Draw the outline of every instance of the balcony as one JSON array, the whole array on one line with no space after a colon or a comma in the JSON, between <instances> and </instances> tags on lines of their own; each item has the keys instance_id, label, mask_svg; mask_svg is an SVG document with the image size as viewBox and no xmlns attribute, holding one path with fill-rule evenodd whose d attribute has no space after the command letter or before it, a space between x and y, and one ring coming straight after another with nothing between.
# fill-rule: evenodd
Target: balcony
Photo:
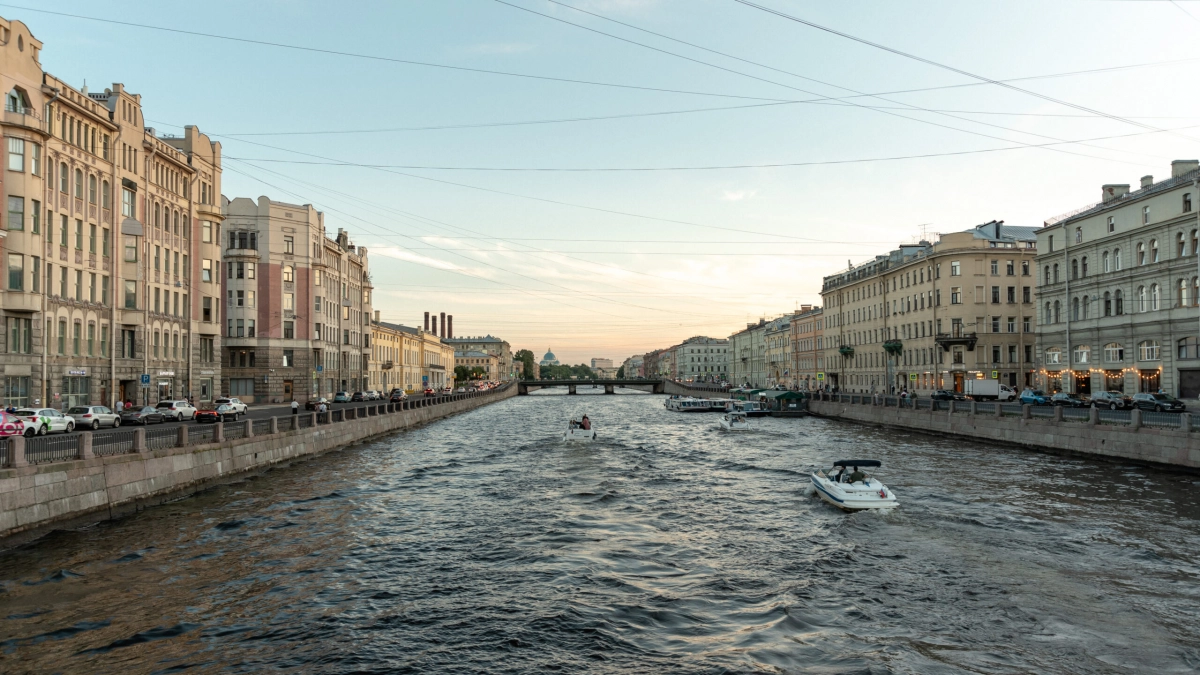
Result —
<instances>
[{"instance_id":1,"label":"balcony","mask_svg":"<svg viewBox=\"0 0 1200 675\"><path fill-rule=\"evenodd\" d=\"M41 295L36 293L29 293L21 291L7 291L0 295L4 300L3 308L10 312L38 312L42 311L42 304Z\"/></svg>"},{"instance_id":2,"label":"balcony","mask_svg":"<svg viewBox=\"0 0 1200 675\"><path fill-rule=\"evenodd\" d=\"M226 258L244 258L257 259L261 256L257 249L249 248L226 248L224 254Z\"/></svg>"},{"instance_id":3,"label":"balcony","mask_svg":"<svg viewBox=\"0 0 1200 675\"><path fill-rule=\"evenodd\" d=\"M142 311L137 309L117 309L117 323L121 325L130 326L137 326L144 325L145 321L145 317Z\"/></svg>"},{"instance_id":4,"label":"balcony","mask_svg":"<svg viewBox=\"0 0 1200 675\"><path fill-rule=\"evenodd\" d=\"M4 111L4 120L5 124L25 127L32 130L41 131L42 129L41 118L37 111L33 108L9 104L6 103Z\"/></svg>"},{"instance_id":5,"label":"balcony","mask_svg":"<svg viewBox=\"0 0 1200 675\"><path fill-rule=\"evenodd\" d=\"M385 370L389 370L393 369L394 365L393 361L389 360L381 363L381 369Z\"/></svg>"},{"instance_id":6,"label":"balcony","mask_svg":"<svg viewBox=\"0 0 1200 675\"><path fill-rule=\"evenodd\" d=\"M977 334L974 332L968 332L957 330L950 333L939 333L935 335L935 343L942 347L944 351L950 351L952 346L965 346L968 351L973 351L977 341Z\"/></svg>"}]
</instances>

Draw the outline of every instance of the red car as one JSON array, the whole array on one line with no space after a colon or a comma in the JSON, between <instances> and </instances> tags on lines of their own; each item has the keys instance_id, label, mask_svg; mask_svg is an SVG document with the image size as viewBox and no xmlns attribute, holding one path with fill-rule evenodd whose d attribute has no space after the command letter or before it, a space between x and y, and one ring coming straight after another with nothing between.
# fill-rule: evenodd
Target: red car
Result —
<instances>
[{"instance_id":1,"label":"red car","mask_svg":"<svg viewBox=\"0 0 1200 675\"><path fill-rule=\"evenodd\" d=\"M208 408L197 410L194 419L197 423L207 422L230 421L237 421L238 414L234 408L227 404L222 404L213 408Z\"/></svg>"},{"instance_id":2,"label":"red car","mask_svg":"<svg viewBox=\"0 0 1200 675\"><path fill-rule=\"evenodd\" d=\"M423 394L427 396L434 395L435 391L431 388L429 387L425 387Z\"/></svg>"}]
</instances>

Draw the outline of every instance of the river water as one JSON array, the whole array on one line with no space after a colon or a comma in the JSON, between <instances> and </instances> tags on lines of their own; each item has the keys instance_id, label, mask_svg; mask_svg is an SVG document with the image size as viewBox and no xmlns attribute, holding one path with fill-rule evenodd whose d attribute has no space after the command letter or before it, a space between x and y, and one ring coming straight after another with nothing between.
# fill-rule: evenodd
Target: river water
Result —
<instances>
[{"instance_id":1,"label":"river water","mask_svg":"<svg viewBox=\"0 0 1200 675\"><path fill-rule=\"evenodd\" d=\"M756 420L752 433L720 432L714 416L668 413L659 395L571 396L544 390L76 532L61 532L0 556L0 673L132 673L205 672L401 673L1180 673L1200 671L1200 476L817 420ZM810 495L806 472L841 456L879 457L885 465L877 474L903 503L893 514L843 514ZM571 448L557 441L566 420L586 413L594 420L601 441Z\"/></svg>"}]
</instances>

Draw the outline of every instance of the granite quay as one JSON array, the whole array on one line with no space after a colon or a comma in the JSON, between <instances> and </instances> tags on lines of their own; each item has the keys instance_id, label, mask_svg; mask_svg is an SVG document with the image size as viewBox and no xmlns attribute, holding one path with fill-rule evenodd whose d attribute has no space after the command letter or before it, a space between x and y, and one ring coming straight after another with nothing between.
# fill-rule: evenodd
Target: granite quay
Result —
<instances>
[{"instance_id":1,"label":"granite quay","mask_svg":"<svg viewBox=\"0 0 1200 675\"><path fill-rule=\"evenodd\" d=\"M397 404L385 403L313 413L247 420L227 424L124 430L102 436L86 434L28 438L17 436L0 439L0 547L10 547L58 529L114 518L164 501L177 499L214 484L279 464L333 450L463 412L516 395L516 387L506 386L485 392L418 398Z\"/></svg>"},{"instance_id":2,"label":"granite quay","mask_svg":"<svg viewBox=\"0 0 1200 675\"><path fill-rule=\"evenodd\" d=\"M1013 444L1025 447L1196 469L1200 469L1200 416L1184 413L1159 413L1135 409L1127 411L1026 405L994 402L950 401L863 394L818 394L808 405L813 414L828 418Z\"/></svg>"}]
</instances>

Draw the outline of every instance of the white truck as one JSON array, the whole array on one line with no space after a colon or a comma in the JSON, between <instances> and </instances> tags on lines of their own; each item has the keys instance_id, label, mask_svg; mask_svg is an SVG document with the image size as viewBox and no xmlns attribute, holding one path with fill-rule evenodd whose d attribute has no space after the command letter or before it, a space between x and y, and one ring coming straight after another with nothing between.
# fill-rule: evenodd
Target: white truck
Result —
<instances>
[{"instance_id":1,"label":"white truck","mask_svg":"<svg viewBox=\"0 0 1200 675\"><path fill-rule=\"evenodd\" d=\"M976 401L996 400L1001 401L1011 401L1017 398L1017 392L1012 388L994 379L965 379L964 384L964 393Z\"/></svg>"}]
</instances>

